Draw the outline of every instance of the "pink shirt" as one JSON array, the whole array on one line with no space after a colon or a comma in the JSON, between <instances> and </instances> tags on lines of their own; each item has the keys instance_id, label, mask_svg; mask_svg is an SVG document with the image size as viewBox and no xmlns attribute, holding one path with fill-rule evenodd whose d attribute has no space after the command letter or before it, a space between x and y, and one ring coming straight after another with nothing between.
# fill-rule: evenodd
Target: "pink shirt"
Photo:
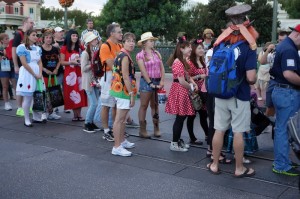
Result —
<instances>
[{"instance_id":1,"label":"pink shirt","mask_svg":"<svg viewBox=\"0 0 300 199\"><path fill-rule=\"evenodd\" d=\"M150 56L146 56L146 52L143 50L136 55L136 60L143 60L145 68L147 72L149 77L152 78L161 78L161 60L158 55L154 50L151 53L153 54ZM152 59L149 59L150 58Z\"/></svg>"}]
</instances>

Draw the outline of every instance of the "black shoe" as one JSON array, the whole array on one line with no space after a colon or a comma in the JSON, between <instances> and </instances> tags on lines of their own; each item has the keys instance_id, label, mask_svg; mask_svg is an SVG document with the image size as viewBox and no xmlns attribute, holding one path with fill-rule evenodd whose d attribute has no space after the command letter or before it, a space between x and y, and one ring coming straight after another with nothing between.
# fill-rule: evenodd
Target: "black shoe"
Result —
<instances>
[{"instance_id":1,"label":"black shoe","mask_svg":"<svg viewBox=\"0 0 300 199\"><path fill-rule=\"evenodd\" d=\"M124 132L124 137L127 138L130 136L127 132Z\"/></svg>"},{"instance_id":2,"label":"black shoe","mask_svg":"<svg viewBox=\"0 0 300 199\"><path fill-rule=\"evenodd\" d=\"M84 125L84 127L83 131L87 132L88 133L95 133L95 131L92 127L91 123L88 123Z\"/></svg>"},{"instance_id":3,"label":"black shoe","mask_svg":"<svg viewBox=\"0 0 300 199\"><path fill-rule=\"evenodd\" d=\"M33 127L33 125L32 124L28 124L28 126L25 122L24 125L24 126L29 127Z\"/></svg>"},{"instance_id":4,"label":"black shoe","mask_svg":"<svg viewBox=\"0 0 300 199\"><path fill-rule=\"evenodd\" d=\"M44 121L41 121L32 119L32 123L44 123Z\"/></svg>"},{"instance_id":5,"label":"black shoe","mask_svg":"<svg viewBox=\"0 0 300 199\"><path fill-rule=\"evenodd\" d=\"M198 146L203 145L203 142L199 140L194 140L196 141L190 141L190 144L193 145L197 145Z\"/></svg>"},{"instance_id":6,"label":"black shoe","mask_svg":"<svg viewBox=\"0 0 300 199\"><path fill-rule=\"evenodd\" d=\"M96 131L100 131L101 129L93 123L91 123L91 127Z\"/></svg>"},{"instance_id":7,"label":"black shoe","mask_svg":"<svg viewBox=\"0 0 300 199\"><path fill-rule=\"evenodd\" d=\"M108 133L104 133L102 138L105 140L110 141L108 142L113 142L114 140L113 132L111 131L106 132Z\"/></svg>"}]
</instances>

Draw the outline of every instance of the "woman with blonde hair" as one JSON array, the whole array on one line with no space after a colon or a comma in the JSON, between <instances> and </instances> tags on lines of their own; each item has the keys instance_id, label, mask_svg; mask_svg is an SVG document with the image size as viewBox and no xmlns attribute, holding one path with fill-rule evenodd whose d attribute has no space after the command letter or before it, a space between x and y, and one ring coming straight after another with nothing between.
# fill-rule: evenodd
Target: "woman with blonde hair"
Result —
<instances>
[{"instance_id":1,"label":"woman with blonde hair","mask_svg":"<svg viewBox=\"0 0 300 199\"><path fill-rule=\"evenodd\" d=\"M151 110L151 114L153 119L154 131L154 137L160 137L161 135L159 129L158 107L157 105L158 101L156 93L157 89L160 89L164 87L164 78L165 78L164 74L165 72L160 53L154 49L154 43L157 38L152 36L152 32L146 32L141 35L141 40L137 42L139 46L142 46L142 50L136 55L136 59L141 72L141 76L139 89L140 93L140 106L138 114L139 118L140 125L140 129L139 136L145 138L150 138L146 129L146 122L145 118L146 118L147 109L150 103Z\"/></svg>"}]
</instances>

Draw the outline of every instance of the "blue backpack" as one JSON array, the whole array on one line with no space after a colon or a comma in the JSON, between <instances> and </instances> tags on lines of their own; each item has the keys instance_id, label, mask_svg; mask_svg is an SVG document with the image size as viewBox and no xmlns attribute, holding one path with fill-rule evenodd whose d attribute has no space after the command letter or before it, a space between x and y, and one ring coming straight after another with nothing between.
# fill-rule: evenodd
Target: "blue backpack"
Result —
<instances>
[{"instance_id":1,"label":"blue backpack","mask_svg":"<svg viewBox=\"0 0 300 199\"><path fill-rule=\"evenodd\" d=\"M214 53L211 59L209 68L209 72L207 80L207 88L208 92L214 96L219 98L228 99L236 95L238 88L239 84L241 83L243 79L238 79L236 72L237 67L235 60L234 49L245 41L240 41L230 46L225 46L225 43L221 43L218 49Z\"/></svg>"}]
</instances>

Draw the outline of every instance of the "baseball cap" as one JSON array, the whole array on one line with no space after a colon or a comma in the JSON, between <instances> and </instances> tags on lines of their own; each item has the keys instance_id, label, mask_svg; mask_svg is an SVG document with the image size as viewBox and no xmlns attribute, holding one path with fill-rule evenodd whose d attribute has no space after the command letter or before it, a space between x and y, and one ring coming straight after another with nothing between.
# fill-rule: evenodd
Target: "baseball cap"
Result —
<instances>
[{"instance_id":1,"label":"baseball cap","mask_svg":"<svg viewBox=\"0 0 300 199\"><path fill-rule=\"evenodd\" d=\"M293 31L297 31L296 32L300 33L300 24L299 24L293 28L292 27L288 27Z\"/></svg>"},{"instance_id":2,"label":"baseball cap","mask_svg":"<svg viewBox=\"0 0 300 199\"><path fill-rule=\"evenodd\" d=\"M55 28L54 29L55 32L60 32L65 30L60 27L57 27Z\"/></svg>"}]
</instances>

